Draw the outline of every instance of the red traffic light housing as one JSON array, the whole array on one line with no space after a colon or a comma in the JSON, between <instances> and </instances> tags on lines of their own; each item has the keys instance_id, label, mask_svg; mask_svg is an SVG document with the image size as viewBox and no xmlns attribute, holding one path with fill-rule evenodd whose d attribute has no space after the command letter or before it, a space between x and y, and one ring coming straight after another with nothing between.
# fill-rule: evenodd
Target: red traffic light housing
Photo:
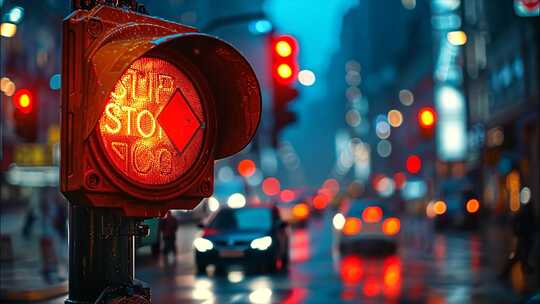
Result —
<instances>
[{"instance_id":1,"label":"red traffic light housing","mask_svg":"<svg viewBox=\"0 0 540 304\"><path fill-rule=\"evenodd\" d=\"M294 37L287 35L280 35L278 36L270 35L270 45L272 76L273 100L273 112L274 122L271 137L273 147L277 147L279 134L285 127L297 120L296 114L288 109L289 103L298 96L298 92L294 85L298 69L297 59L298 45Z\"/></svg>"},{"instance_id":2,"label":"red traffic light housing","mask_svg":"<svg viewBox=\"0 0 540 304\"><path fill-rule=\"evenodd\" d=\"M272 64L271 62L273 80L283 85L289 85L295 81L298 72L297 55L297 44L296 39L288 35L272 36L271 37L271 44Z\"/></svg>"},{"instance_id":3,"label":"red traffic light housing","mask_svg":"<svg viewBox=\"0 0 540 304\"><path fill-rule=\"evenodd\" d=\"M214 37L197 32L194 28L137 13L106 6L98 6L90 10L77 10L64 21L62 96L62 132L61 191L72 201L86 203L96 207L121 208L126 216L143 217L162 216L168 209L191 209L213 192L213 160L229 156L239 151L250 142L258 126L261 108L259 84L251 67L244 57L230 45Z\"/></svg>"},{"instance_id":4,"label":"red traffic light housing","mask_svg":"<svg viewBox=\"0 0 540 304\"><path fill-rule=\"evenodd\" d=\"M19 138L27 142L34 142L37 140L38 122L37 107L34 96L31 90L23 88L16 91L12 97L13 106L15 110L13 115L14 119L14 129Z\"/></svg>"}]
</instances>

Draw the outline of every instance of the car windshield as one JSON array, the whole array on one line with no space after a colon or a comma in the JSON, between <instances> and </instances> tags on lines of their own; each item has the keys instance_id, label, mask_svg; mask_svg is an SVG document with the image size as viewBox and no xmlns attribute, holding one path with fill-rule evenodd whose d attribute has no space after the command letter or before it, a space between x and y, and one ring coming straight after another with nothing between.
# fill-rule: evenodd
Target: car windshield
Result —
<instances>
[{"instance_id":1,"label":"car windshield","mask_svg":"<svg viewBox=\"0 0 540 304\"><path fill-rule=\"evenodd\" d=\"M388 212L387 211L385 207L381 202L373 201L353 201L347 211L347 215L356 216L357 216L361 215L365 208L369 206L377 206L381 208L383 212L384 213Z\"/></svg>"},{"instance_id":2,"label":"car windshield","mask_svg":"<svg viewBox=\"0 0 540 304\"><path fill-rule=\"evenodd\" d=\"M270 230L272 223L271 210L266 208L244 208L240 209L224 209L220 211L210 223L208 227L220 230Z\"/></svg>"}]
</instances>

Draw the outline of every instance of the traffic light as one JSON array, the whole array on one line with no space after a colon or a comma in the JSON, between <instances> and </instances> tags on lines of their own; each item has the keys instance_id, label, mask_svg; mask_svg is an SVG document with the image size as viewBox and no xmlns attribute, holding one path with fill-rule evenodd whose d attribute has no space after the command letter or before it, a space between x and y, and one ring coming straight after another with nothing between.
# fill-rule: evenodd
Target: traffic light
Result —
<instances>
[{"instance_id":1,"label":"traffic light","mask_svg":"<svg viewBox=\"0 0 540 304\"><path fill-rule=\"evenodd\" d=\"M422 160L419 156L415 155L411 155L407 157L406 162L406 167L407 171L411 174L415 174L419 173L422 167Z\"/></svg>"},{"instance_id":2,"label":"traffic light","mask_svg":"<svg viewBox=\"0 0 540 304\"><path fill-rule=\"evenodd\" d=\"M436 124L436 114L434 110L430 107L421 108L418 114L418 121L420 129L421 135L426 138L430 138L433 136L435 124Z\"/></svg>"},{"instance_id":3,"label":"traffic light","mask_svg":"<svg viewBox=\"0 0 540 304\"><path fill-rule=\"evenodd\" d=\"M16 91L12 98L14 109L14 122L15 132L23 141L30 142L35 142L37 138L38 119L37 114L37 107L33 93L28 89L24 88Z\"/></svg>"},{"instance_id":4,"label":"traffic light","mask_svg":"<svg viewBox=\"0 0 540 304\"><path fill-rule=\"evenodd\" d=\"M200 33L194 28L115 7L99 5L89 10L76 10L63 22L63 40L61 162L61 190L71 202L85 203L95 207L121 208L126 216L139 218L161 216L171 209L193 209L204 197L208 197L213 193L214 160L229 156L243 149L251 140L259 124L261 109L260 88L254 72L245 58L230 45L214 37Z\"/></svg>"},{"instance_id":5,"label":"traffic light","mask_svg":"<svg viewBox=\"0 0 540 304\"><path fill-rule=\"evenodd\" d=\"M279 132L288 125L296 121L296 114L288 109L288 104L298 96L298 92L294 86L295 81L298 70L297 58L298 48L297 42L292 36L286 35L275 36L271 34L270 39L273 98L273 111L274 123L272 131L272 143L274 147L277 147Z\"/></svg>"}]
</instances>

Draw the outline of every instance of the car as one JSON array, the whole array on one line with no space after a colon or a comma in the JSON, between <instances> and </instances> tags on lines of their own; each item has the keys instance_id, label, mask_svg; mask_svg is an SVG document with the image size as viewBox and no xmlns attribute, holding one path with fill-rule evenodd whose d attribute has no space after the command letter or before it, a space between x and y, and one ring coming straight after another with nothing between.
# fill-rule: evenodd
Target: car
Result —
<instances>
[{"instance_id":1,"label":"car","mask_svg":"<svg viewBox=\"0 0 540 304\"><path fill-rule=\"evenodd\" d=\"M249 270L268 272L274 272L280 270L286 270L289 264L289 236L288 225L281 219L278 209L272 205L259 205L240 208L232 208L226 207L219 210L211 217L206 225L202 225L203 231L202 236L196 238L193 243L195 254L196 269L199 274L205 274L209 265L214 265L217 271L223 270L231 266L240 265Z\"/></svg>"},{"instance_id":2,"label":"car","mask_svg":"<svg viewBox=\"0 0 540 304\"><path fill-rule=\"evenodd\" d=\"M340 251L345 252L350 251L354 251L378 254L382 252L392 253L397 250L397 240L401 227L401 220L396 216L391 214L386 205L379 200L373 199L364 199L360 200L355 200L345 204L339 212L335 214L332 220L334 231L335 241Z\"/></svg>"},{"instance_id":3,"label":"car","mask_svg":"<svg viewBox=\"0 0 540 304\"><path fill-rule=\"evenodd\" d=\"M277 205L280 213L284 221L292 226L299 227L305 227L309 219L311 213L311 209L309 203L304 199L299 199L293 200L289 202L278 202Z\"/></svg>"},{"instance_id":4,"label":"car","mask_svg":"<svg viewBox=\"0 0 540 304\"><path fill-rule=\"evenodd\" d=\"M143 221L143 225L144 224L148 226L148 234L144 236L136 236L136 248L138 249L146 246L150 246L153 255L158 255L160 250L160 237L161 237L159 229L159 218L151 218Z\"/></svg>"},{"instance_id":5,"label":"car","mask_svg":"<svg viewBox=\"0 0 540 304\"><path fill-rule=\"evenodd\" d=\"M449 179L441 182L437 197L427 205L426 210L427 216L433 218L435 229L440 230L454 228L473 229L478 228L478 224L481 218L481 204L471 186L465 179Z\"/></svg>"}]
</instances>

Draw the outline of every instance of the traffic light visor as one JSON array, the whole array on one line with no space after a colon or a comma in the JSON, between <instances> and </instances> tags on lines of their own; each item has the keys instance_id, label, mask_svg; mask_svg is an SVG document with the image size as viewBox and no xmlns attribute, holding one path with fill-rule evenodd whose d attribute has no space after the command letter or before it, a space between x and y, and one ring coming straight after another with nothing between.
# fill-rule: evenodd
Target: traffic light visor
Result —
<instances>
[{"instance_id":1,"label":"traffic light visor","mask_svg":"<svg viewBox=\"0 0 540 304\"><path fill-rule=\"evenodd\" d=\"M177 91L179 98L187 98L189 106L193 108L189 101L190 97L200 96L200 115L192 108L193 119L200 120L201 128L215 123L216 129L214 156L218 159L234 154L244 148L255 134L261 115L261 97L259 85L254 72L245 58L234 48L220 39L204 34L193 32L159 37L118 40L103 44L92 57L93 77L90 89L94 93L92 102L88 102L90 116L85 131L85 139L94 130L100 118L107 114L107 109L111 110L111 95L122 93L127 86L118 88L119 83L128 84L138 72L146 68L149 82L140 82L136 85L148 86L154 80L154 91L135 92L139 99L143 92L149 98L161 98L169 103L174 92L168 92L170 83L167 77L160 77L160 69L167 69L183 76L184 81L179 81L178 85L192 82L192 92L184 86ZM162 102L159 109L150 114L142 114L140 121L150 122L159 120L158 112L162 112L166 105ZM151 123L142 129L144 134L158 134L160 129L156 124L156 130ZM169 137L176 150L182 149L182 138L176 143ZM132 116L133 131L138 132L136 123L138 116ZM204 111L215 107L215 116ZM108 127L117 127L116 123L111 120ZM137 71L129 72L132 66L138 66ZM189 140L196 140L197 136L196 132ZM174 111L169 119L174 120ZM134 111L132 115L140 115ZM123 131L128 131L126 126Z\"/></svg>"}]
</instances>

